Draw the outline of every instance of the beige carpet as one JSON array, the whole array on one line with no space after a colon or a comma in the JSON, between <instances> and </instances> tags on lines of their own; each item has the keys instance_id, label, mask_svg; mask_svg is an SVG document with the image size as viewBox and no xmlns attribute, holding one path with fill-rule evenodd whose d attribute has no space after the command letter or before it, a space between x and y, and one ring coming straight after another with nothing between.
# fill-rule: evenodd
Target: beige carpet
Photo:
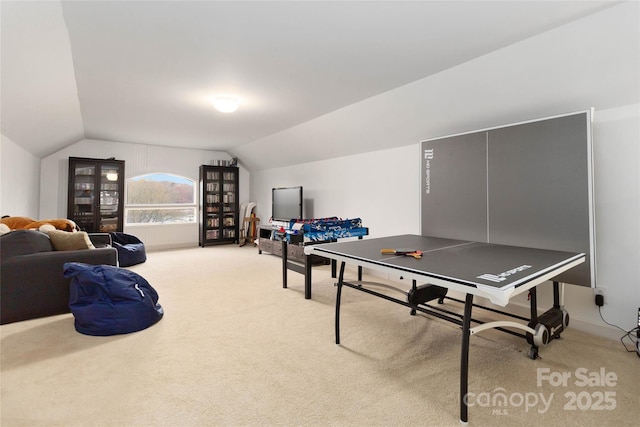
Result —
<instances>
[{"instance_id":1,"label":"beige carpet","mask_svg":"<svg viewBox=\"0 0 640 427\"><path fill-rule=\"evenodd\" d=\"M334 309L335 289L327 266L314 268L313 300L303 300L303 276L290 272L290 289L281 288L281 259L268 255L258 255L256 247L223 246L148 253L148 262L130 268L144 276L157 290L166 315L160 322L147 330L123 336L93 337L76 333L71 314L1 326L1 426L315 426L459 426L459 330L456 326L422 316L409 316L406 308L345 288L343 295L342 346L334 345ZM561 339L540 350L542 359L528 360L525 340L491 330L471 337L470 393L474 392L469 425L550 426L637 426L640 397L640 359L615 342L569 329ZM571 375L564 385L537 384L538 369L545 369L551 379ZM610 377L605 385L583 386L577 373L599 378L602 369ZM500 394L507 398L504 405L498 406Z\"/></svg>"}]
</instances>

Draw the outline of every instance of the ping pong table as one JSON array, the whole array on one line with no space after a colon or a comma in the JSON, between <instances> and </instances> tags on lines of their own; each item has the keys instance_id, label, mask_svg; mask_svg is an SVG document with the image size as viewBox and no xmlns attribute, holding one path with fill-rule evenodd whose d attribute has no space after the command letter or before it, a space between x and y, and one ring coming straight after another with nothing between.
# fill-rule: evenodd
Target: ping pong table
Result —
<instances>
[{"instance_id":1,"label":"ping pong table","mask_svg":"<svg viewBox=\"0 0 640 427\"><path fill-rule=\"evenodd\" d=\"M585 261L585 254L468 241L415 235L399 235L395 236L354 241L320 244L305 247L305 254L322 256L341 263L337 287L335 326L336 344L340 344L340 303L343 286L349 287L411 308L412 313L419 311L457 324L462 327L461 361L460 368L460 421L466 424L468 420L468 407L466 401L468 388L469 344L471 335L492 328L523 337L531 344L530 358L535 359L538 354L538 348L557 338L567 325L569 318L560 301L561 284L553 281L554 301L553 308L541 315L537 313L536 287ZM407 300L402 300L376 290L378 286L389 287L388 284L344 280L345 263L382 272L397 274L412 281L412 287L407 293ZM483 297L501 307L505 307L513 297L528 291L530 300L530 318L521 317L510 313L474 304L474 296ZM528 322L527 324L508 320L500 320L485 322L472 318L472 307L477 307ZM465 304L462 314L428 303L433 299L442 304L445 298ZM422 258L391 254L381 254L381 250L387 248L422 250ZM445 296L448 290L457 291L467 295L464 301ZM525 332L519 334L512 329ZM472 322L478 325L471 327Z\"/></svg>"}]
</instances>

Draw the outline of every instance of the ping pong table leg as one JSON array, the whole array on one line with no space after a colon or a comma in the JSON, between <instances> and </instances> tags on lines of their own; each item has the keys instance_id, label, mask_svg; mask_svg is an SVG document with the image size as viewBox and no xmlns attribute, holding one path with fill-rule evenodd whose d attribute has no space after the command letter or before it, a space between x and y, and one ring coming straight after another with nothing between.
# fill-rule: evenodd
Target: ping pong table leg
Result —
<instances>
[{"instance_id":1,"label":"ping pong table leg","mask_svg":"<svg viewBox=\"0 0 640 427\"><path fill-rule=\"evenodd\" d=\"M340 308L341 296L343 284L344 273L345 267L345 262L342 262L341 264L338 283L337 284L336 306L335 317L335 336L336 344L339 345L340 343Z\"/></svg>"},{"instance_id":2,"label":"ping pong table leg","mask_svg":"<svg viewBox=\"0 0 640 427\"><path fill-rule=\"evenodd\" d=\"M417 282L414 278L414 280L412 280L412 289L415 291L417 287ZM411 309L410 311L410 315L416 315L416 311L415 309Z\"/></svg>"},{"instance_id":3,"label":"ping pong table leg","mask_svg":"<svg viewBox=\"0 0 640 427\"><path fill-rule=\"evenodd\" d=\"M362 266L358 266L358 281L362 281L362 274L363 270ZM358 236L358 240L362 240L363 236Z\"/></svg>"},{"instance_id":4,"label":"ping pong table leg","mask_svg":"<svg viewBox=\"0 0 640 427\"><path fill-rule=\"evenodd\" d=\"M537 323L538 323L537 318L537 291L536 287L532 287L529 291L530 309L530 321L529 326L533 328L534 328Z\"/></svg>"},{"instance_id":5,"label":"ping pong table leg","mask_svg":"<svg viewBox=\"0 0 640 427\"><path fill-rule=\"evenodd\" d=\"M282 272L283 284L283 288L287 288L287 261L288 263L287 254L287 244L286 240L282 240L282 244L281 242L282 248Z\"/></svg>"},{"instance_id":6,"label":"ping pong table leg","mask_svg":"<svg viewBox=\"0 0 640 427\"><path fill-rule=\"evenodd\" d=\"M473 294L467 294L465 303L462 330L461 361L460 380L460 422L464 424L468 423L468 407L467 403L468 383L469 352L470 330L470 326L473 302Z\"/></svg>"},{"instance_id":7,"label":"ping pong table leg","mask_svg":"<svg viewBox=\"0 0 640 427\"><path fill-rule=\"evenodd\" d=\"M312 289L312 264L310 255L304 255L305 280L305 299L311 299Z\"/></svg>"},{"instance_id":8,"label":"ping pong table leg","mask_svg":"<svg viewBox=\"0 0 640 427\"><path fill-rule=\"evenodd\" d=\"M530 321L528 325L531 328L535 328L538 323L537 304L537 291L536 287L532 287L529 292L530 306ZM531 346L528 356L530 359L535 360L538 356L539 347L534 344L533 337L527 334L527 339Z\"/></svg>"}]
</instances>

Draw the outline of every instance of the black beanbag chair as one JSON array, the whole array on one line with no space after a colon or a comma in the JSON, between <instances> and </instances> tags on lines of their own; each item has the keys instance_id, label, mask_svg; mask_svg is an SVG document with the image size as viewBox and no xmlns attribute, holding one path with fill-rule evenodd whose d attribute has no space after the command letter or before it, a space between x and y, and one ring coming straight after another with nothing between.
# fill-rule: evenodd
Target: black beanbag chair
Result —
<instances>
[{"instance_id":1,"label":"black beanbag chair","mask_svg":"<svg viewBox=\"0 0 640 427\"><path fill-rule=\"evenodd\" d=\"M158 295L154 288L140 275L129 270L107 265L92 265L81 263L64 263L64 277L71 278L69 307L75 318L75 328L78 332L88 335L103 336L129 333L145 329L159 321L163 316L164 312L158 301Z\"/></svg>"},{"instance_id":2,"label":"black beanbag chair","mask_svg":"<svg viewBox=\"0 0 640 427\"><path fill-rule=\"evenodd\" d=\"M124 267L135 265L146 261L146 251L143 242L135 236L119 232L111 232L112 245L117 249L119 266Z\"/></svg>"}]
</instances>

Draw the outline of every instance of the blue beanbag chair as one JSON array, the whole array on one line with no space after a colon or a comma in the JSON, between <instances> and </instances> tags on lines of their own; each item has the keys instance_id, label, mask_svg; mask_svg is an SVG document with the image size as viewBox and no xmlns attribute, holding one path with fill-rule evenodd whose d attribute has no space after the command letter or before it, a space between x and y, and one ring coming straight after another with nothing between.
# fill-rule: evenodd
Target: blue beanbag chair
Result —
<instances>
[{"instance_id":1,"label":"blue beanbag chair","mask_svg":"<svg viewBox=\"0 0 640 427\"><path fill-rule=\"evenodd\" d=\"M75 318L75 328L78 332L88 335L103 336L129 333L145 329L159 321L163 316L164 312L158 301L158 295L154 288L140 275L129 270L107 265L92 265L81 263L64 263L64 277L71 278L69 307Z\"/></svg>"},{"instance_id":2,"label":"blue beanbag chair","mask_svg":"<svg viewBox=\"0 0 640 427\"><path fill-rule=\"evenodd\" d=\"M146 261L146 251L143 242L135 236L119 232L111 232L112 245L117 249L119 266L124 267L135 265Z\"/></svg>"}]
</instances>

